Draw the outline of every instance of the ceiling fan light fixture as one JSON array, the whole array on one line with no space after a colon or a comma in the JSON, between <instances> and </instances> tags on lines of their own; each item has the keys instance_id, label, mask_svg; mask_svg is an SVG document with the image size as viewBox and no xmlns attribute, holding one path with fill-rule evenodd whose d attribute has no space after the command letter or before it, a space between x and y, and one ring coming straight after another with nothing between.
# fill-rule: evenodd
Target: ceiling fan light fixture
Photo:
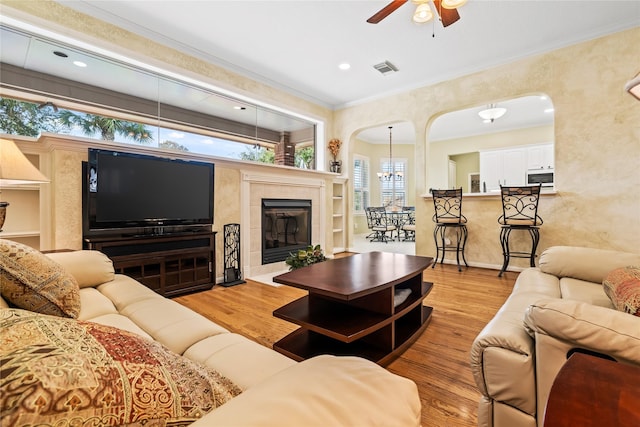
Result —
<instances>
[{"instance_id":1,"label":"ceiling fan light fixture","mask_svg":"<svg viewBox=\"0 0 640 427\"><path fill-rule=\"evenodd\" d=\"M413 18L413 22L420 24L425 23L429 21L433 18L433 13L428 3L420 3L417 7L414 13Z\"/></svg>"},{"instance_id":2,"label":"ceiling fan light fixture","mask_svg":"<svg viewBox=\"0 0 640 427\"><path fill-rule=\"evenodd\" d=\"M466 4L467 0L442 0L441 3L442 8L447 9L456 9Z\"/></svg>"},{"instance_id":3,"label":"ceiling fan light fixture","mask_svg":"<svg viewBox=\"0 0 640 427\"><path fill-rule=\"evenodd\" d=\"M487 109L479 111L478 114L485 122L487 121L492 122L497 119L503 116L507 112L506 108L498 107L494 104L490 104Z\"/></svg>"}]
</instances>

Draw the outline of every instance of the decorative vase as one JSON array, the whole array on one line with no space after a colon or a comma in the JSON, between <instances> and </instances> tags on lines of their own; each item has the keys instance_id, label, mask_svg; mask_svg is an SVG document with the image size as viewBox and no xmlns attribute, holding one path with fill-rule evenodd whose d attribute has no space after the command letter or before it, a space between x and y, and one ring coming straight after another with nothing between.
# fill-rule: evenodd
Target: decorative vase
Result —
<instances>
[{"instance_id":1,"label":"decorative vase","mask_svg":"<svg viewBox=\"0 0 640 427\"><path fill-rule=\"evenodd\" d=\"M333 172L337 173L341 173L341 161L332 161L330 167L330 171Z\"/></svg>"},{"instance_id":2,"label":"decorative vase","mask_svg":"<svg viewBox=\"0 0 640 427\"><path fill-rule=\"evenodd\" d=\"M2 230L2 228L4 224L6 216L6 209L8 205L9 207L9 203L5 202L0 202L0 233Z\"/></svg>"}]
</instances>

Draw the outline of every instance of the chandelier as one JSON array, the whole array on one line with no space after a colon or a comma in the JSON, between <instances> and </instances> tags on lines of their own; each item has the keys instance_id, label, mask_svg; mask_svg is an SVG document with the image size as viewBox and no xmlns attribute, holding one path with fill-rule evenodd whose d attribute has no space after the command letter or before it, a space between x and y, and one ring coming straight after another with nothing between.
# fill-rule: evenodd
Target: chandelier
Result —
<instances>
[{"instance_id":1,"label":"chandelier","mask_svg":"<svg viewBox=\"0 0 640 427\"><path fill-rule=\"evenodd\" d=\"M403 171L395 171L395 165L393 161L392 150L392 130L393 126L389 126L389 170L387 171L377 172L377 175L380 181L401 181L403 178Z\"/></svg>"}]
</instances>

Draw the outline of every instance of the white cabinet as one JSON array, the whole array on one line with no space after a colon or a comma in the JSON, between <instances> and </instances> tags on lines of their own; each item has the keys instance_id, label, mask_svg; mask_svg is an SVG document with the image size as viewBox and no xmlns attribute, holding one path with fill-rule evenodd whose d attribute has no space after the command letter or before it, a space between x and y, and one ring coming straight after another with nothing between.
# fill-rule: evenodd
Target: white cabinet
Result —
<instances>
[{"instance_id":1,"label":"white cabinet","mask_svg":"<svg viewBox=\"0 0 640 427\"><path fill-rule=\"evenodd\" d=\"M484 191L485 187L487 192L496 191L500 191L500 185L525 185L526 179L527 157L527 151L523 148L514 148L512 149L506 149L486 151L480 152L480 181L481 191Z\"/></svg>"},{"instance_id":2,"label":"white cabinet","mask_svg":"<svg viewBox=\"0 0 640 427\"><path fill-rule=\"evenodd\" d=\"M527 148L527 169L531 170L552 169L554 168L554 144L543 144L541 145L531 146Z\"/></svg>"}]
</instances>

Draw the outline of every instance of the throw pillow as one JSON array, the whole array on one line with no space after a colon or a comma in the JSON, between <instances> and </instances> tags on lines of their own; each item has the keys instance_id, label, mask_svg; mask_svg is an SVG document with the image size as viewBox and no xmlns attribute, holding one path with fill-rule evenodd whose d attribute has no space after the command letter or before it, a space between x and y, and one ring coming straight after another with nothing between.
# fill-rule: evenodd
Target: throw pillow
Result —
<instances>
[{"instance_id":1,"label":"throw pillow","mask_svg":"<svg viewBox=\"0 0 640 427\"><path fill-rule=\"evenodd\" d=\"M67 273L64 268L38 251L28 246L8 240L0 239L0 290L2 297L17 307L40 313L66 317L76 318L80 310L80 302L79 287L74 277Z\"/></svg>"},{"instance_id":2,"label":"throw pillow","mask_svg":"<svg viewBox=\"0 0 640 427\"><path fill-rule=\"evenodd\" d=\"M13 426L41 425L56 426L120 426L185 426L241 393L240 388L214 370L172 352L159 343L119 329L95 323L38 314L20 309L0 309L0 355L2 362L2 376L0 380L0 425Z\"/></svg>"},{"instance_id":3,"label":"throw pillow","mask_svg":"<svg viewBox=\"0 0 640 427\"><path fill-rule=\"evenodd\" d=\"M617 310L632 314L636 316L640 316L640 267L632 266L628 266L623 268L619 268L612 271L607 275L603 282L604 291L612 302L614 306Z\"/></svg>"}]
</instances>

